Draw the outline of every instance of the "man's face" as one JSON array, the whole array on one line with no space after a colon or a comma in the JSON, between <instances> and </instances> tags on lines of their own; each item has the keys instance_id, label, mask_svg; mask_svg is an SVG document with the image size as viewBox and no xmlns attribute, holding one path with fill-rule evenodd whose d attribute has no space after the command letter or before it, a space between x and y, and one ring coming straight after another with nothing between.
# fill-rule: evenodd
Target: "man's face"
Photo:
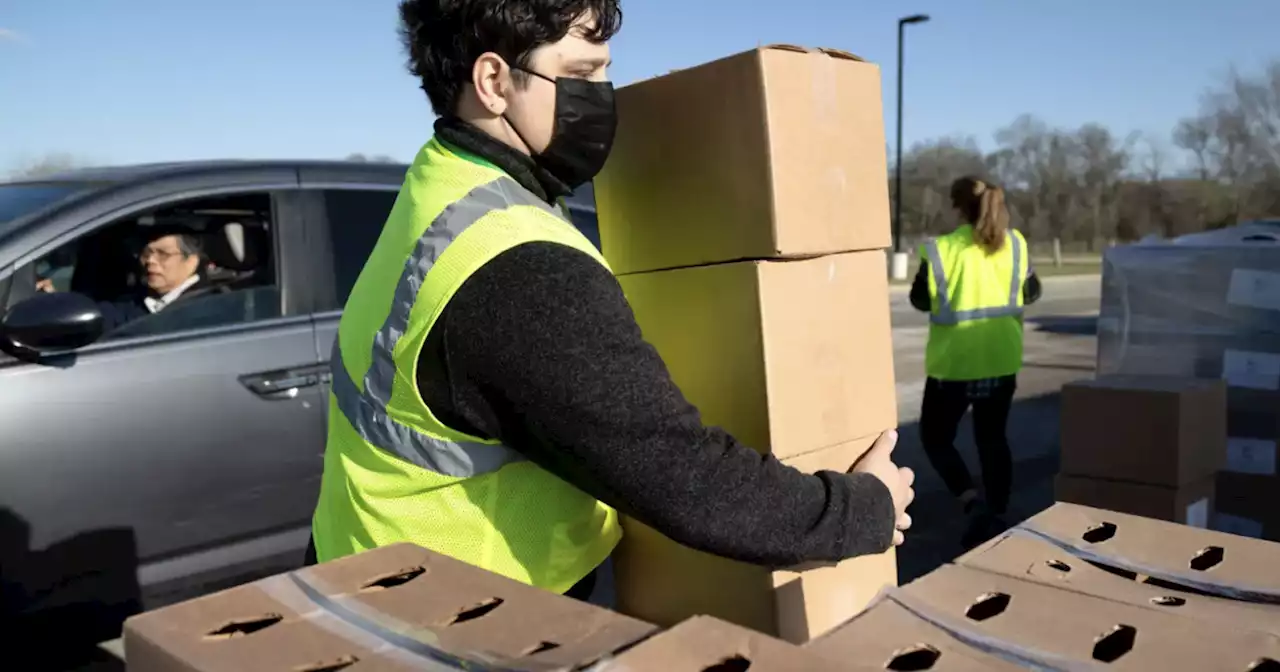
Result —
<instances>
[{"instance_id":1,"label":"man's face","mask_svg":"<svg viewBox=\"0 0 1280 672\"><path fill-rule=\"evenodd\" d=\"M196 274L199 264L199 256L183 253L179 237L175 235L168 235L151 240L144 248L138 256L145 274L147 286L154 292L161 295L168 293Z\"/></svg>"},{"instance_id":2,"label":"man's face","mask_svg":"<svg viewBox=\"0 0 1280 672\"><path fill-rule=\"evenodd\" d=\"M595 44L583 38L583 28L592 26L595 18L589 14L583 16L561 41L538 48L531 56L527 69L553 80L563 77L600 82L607 81L607 68L610 64L610 50L608 44ZM528 74L524 88L516 88L508 99L507 118L518 128L534 153L543 152L550 142L555 123L556 86L551 82Z\"/></svg>"}]
</instances>

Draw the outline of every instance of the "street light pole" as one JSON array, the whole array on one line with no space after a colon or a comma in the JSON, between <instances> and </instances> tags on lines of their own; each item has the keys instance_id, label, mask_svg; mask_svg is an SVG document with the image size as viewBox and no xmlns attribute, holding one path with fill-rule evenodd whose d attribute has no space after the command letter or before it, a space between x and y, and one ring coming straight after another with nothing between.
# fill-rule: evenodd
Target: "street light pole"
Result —
<instances>
[{"instance_id":1,"label":"street light pole","mask_svg":"<svg viewBox=\"0 0 1280 672\"><path fill-rule=\"evenodd\" d=\"M898 19L897 43L897 88L895 186L893 221L893 243L894 257L892 272L894 279L906 279L906 259L901 248L902 220L902 160L903 124L904 39L905 25L926 22L930 19L928 15L918 14Z\"/></svg>"}]
</instances>

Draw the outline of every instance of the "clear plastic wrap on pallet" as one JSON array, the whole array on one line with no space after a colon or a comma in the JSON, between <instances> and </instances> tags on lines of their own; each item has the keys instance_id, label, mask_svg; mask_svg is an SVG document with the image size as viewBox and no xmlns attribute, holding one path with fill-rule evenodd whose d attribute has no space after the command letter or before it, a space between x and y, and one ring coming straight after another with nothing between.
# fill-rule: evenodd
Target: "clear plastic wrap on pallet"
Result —
<instances>
[{"instance_id":1,"label":"clear plastic wrap on pallet","mask_svg":"<svg viewBox=\"0 0 1280 672\"><path fill-rule=\"evenodd\" d=\"M1280 223L1256 223L1166 241L1156 240L1109 249L1104 256L1100 314L1098 326L1098 374L1160 375L1225 378L1232 387L1280 390L1280 240Z\"/></svg>"}]
</instances>

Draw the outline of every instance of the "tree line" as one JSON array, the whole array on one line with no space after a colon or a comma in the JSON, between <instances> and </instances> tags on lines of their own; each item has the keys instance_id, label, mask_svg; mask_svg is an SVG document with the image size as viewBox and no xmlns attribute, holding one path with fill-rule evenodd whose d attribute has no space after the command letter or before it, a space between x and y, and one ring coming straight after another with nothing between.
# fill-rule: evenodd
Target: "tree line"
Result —
<instances>
[{"instance_id":1,"label":"tree line","mask_svg":"<svg viewBox=\"0 0 1280 672\"><path fill-rule=\"evenodd\" d=\"M904 244L946 231L955 223L949 201L949 185L955 177L966 174L980 175L1005 187L1014 222L1040 254L1046 252L1056 239L1068 253L1096 253L1109 244L1134 241L1150 235L1169 237L1232 225L1241 221L1280 216L1280 63L1277 59L1257 75L1232 71L1204 94L1198 111L1182 119L1166 137L1137 133L1122 137L1093 122L1074 129L1054 128L1032 115L1022 115L996 133L994 151L983 152L971 137L943 138L916 144L902 158Z\"/></svg>"}]
</instances>

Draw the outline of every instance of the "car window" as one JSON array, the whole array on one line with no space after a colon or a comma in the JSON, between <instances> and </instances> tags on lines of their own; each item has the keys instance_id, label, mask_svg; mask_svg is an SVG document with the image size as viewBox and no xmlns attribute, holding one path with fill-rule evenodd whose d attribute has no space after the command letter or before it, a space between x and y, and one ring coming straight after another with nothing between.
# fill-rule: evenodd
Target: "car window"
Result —
<instances>
[{"instance_id":1,"label":"car window","mask_svg":"<svg viewBox=\"0 0 1280 672\"><path fill-rule=\"evenodd\" d=\"M338 306L344 305L358 276L366 263L380 235L397 196L397 190L330 189L323 192L326 213L334 258L335 289Z\"/></svg>"},{"instance_id":2,"label":"car window","mask_svg":"<svg viewBox=\"0 0 1280 672\"><path fill-rule=\"evenodd\" d=\"M83 293L97 302L109 325L102 341L186 331L265 320L280 316L282 303L276 275L275 226L271 194L264 192L227 195L174 202L113 222L59 248L33 263L38 287L42 291Z\"/></svg>"}]
</instances>

